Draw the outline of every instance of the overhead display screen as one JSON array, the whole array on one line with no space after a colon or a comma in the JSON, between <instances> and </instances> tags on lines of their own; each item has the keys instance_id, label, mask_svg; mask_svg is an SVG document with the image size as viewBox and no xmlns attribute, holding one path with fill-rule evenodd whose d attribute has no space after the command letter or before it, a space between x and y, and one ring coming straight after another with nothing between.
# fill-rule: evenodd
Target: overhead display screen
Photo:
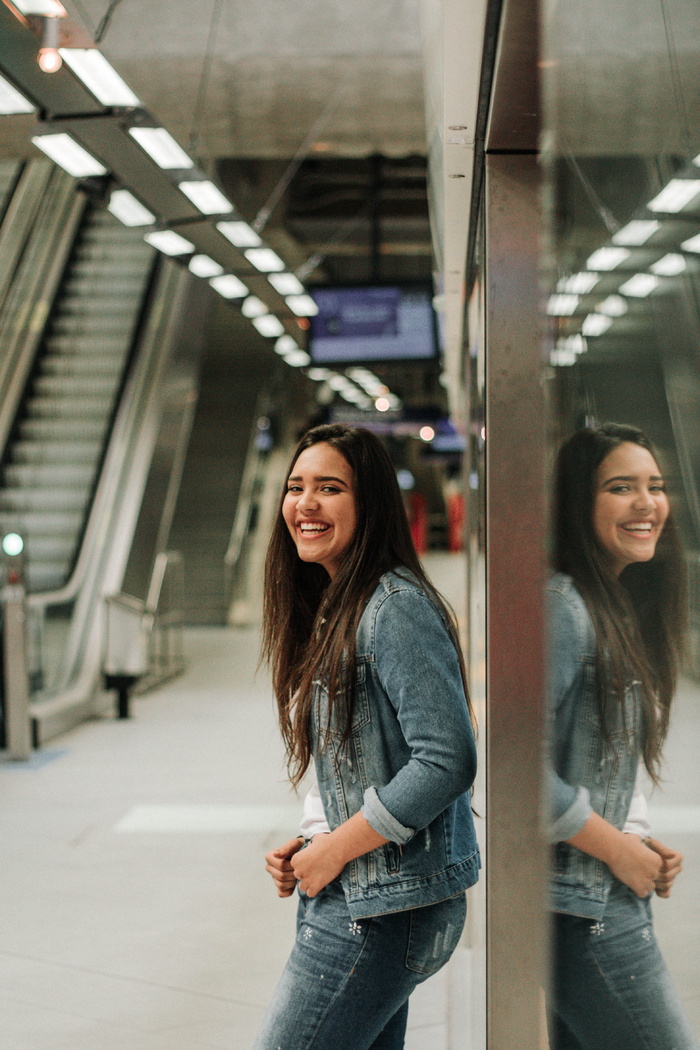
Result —
<instances>
[{"instance_id":1,"label":"overhead display screen","mask_svg":"<svg viewBox=\"0 0 700 1050\"><path fill-rule=\"evenodd\" d=\"M390 285L376 286L316 287L309 290L318 308L318 314L310 319L309 353L315 364L341 364L404 360L424 360L434 357L437 351L435 319L432 306L432 293L429 286Z\"/></svg>"}]
</instances>

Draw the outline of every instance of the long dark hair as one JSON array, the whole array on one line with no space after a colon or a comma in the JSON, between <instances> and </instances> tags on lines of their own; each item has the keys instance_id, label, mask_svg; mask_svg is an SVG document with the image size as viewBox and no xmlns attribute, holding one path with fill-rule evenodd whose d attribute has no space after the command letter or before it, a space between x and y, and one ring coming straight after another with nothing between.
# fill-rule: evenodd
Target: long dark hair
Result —
<instances>
[{"instance_id":1,"label":"long dark hair","mask_svg":"<svg viewBox=\"0 0 700 1050\"><path fill-rule=\"evenodd\" d=\"M686 567L678 532L670 511L651 561L631 563L617 577L612 561L596 537L593 522L598 467L613 450L623 443L633 443L647 450L658 464L659 458L651 442L641 430L631 426L609 423L576 432L561 447L557 461L555 487L553 568L572 577L586 604L596 631L598 702L603 732L609 739L612 703L624 704L625 692L631 681L638 681L642 702L643 724L642 754L646 768L654 782L658 782L662 746L668 729L669 715L682 653L686 618Z\"/></svg>"},{"instance_id":2,"label":"long dark hair","mask_svg":"<svg viewBox=\"0 0 700 1050\"><path fill-rule=\"evenodd\" d=\"M319 564L302 562L282 515L286 479L268 549L265 570L262 657L270 663L281 729L287 753L290 780L297 787L311 762L311 718L313 683L321 679L328 690L329 704L335 708L345 743L349 739L354 698L355 634L365 606L384 572L406 569L444 613L457 651L469 706L466 677L453 614L426 577L415 551L395 471L381 440L367 430L335 424L314 427L304 435L293 454L287 478L302 451L324 441L342 455L353 471L357 524L353 538L332 580ZM326 735L331 716L327 711Z\"/></svg>"}]
</instances>

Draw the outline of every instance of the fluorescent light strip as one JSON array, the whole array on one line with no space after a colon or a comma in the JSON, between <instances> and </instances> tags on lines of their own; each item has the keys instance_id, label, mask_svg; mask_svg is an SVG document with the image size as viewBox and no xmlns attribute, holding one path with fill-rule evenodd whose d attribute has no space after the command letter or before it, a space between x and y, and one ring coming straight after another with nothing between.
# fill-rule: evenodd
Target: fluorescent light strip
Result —
<instances>
[{"instance_id":1,"label":"fluorescent light strip","mask_svg":"<svg viewBox=\"0 0 700 1050\"><path fill-rule=\"evenodd\" d=\"M184 181L179 183L179 188L203 214L208 215L225 213L233 211L233 206L215 184L206 180L199 181Z\"/></svg>"},{"instance_id":2,"label":"fluorescent light strip","mask_svg":"<svg viewBox=\"0 0 700 1050\"><path fill-rule=\"evenodd\" d=\"M682 254L676 253L669 253L650 266L650 270L657 275L670 277L679 275L687 269L686 262Z\"/></svg>"},{"instance_id":3,"label":"fluorescent light strip","mask_svg":"<svg viewBox=\"0 0 700 1050\"><path fill-rule=\"evenodd\" d=\"M580 295L589 293L598 282L600 278L597 273L583 271L562 279L557 284L557 291L567 293Z\"/></svg>"},{"instance_id":4,"label":"fluorescent light strip","mask_svg":"<svg viewBox=\"0 0 700 1050\"><path fill-rule=\"evenodd\" d=\"M573 314L579 303L579 295L560 293L549 297L547 308L547 313L551 316L569 316Z\"/></svg>"},{"instance_id":5,"label":"fluorescent light strip","mask_svg":"<svg viewBox=\"0 0 700 1050\"><path fill-rule=\"evenodd\" d=\"M619 295L611 295L597 305L596 310L599 312L611 317L616 317L623 316L628 310L628 306L624 299Z\"/></svg>"},{"instance_id":6,"label":"fluorescent light strip","mask_svg":"<svg viewBox=\"0 0 700 1050\"><path fill-rule=\"evenodd\" d=\"M85 49L59 48L59 54L74 73L97 99L106 106L140 107L140 100L113 68L108 61L97 48Z\"/></svg>"},{"instance_id":7,"label":"fluorescent light strip","mask_svg":"<svg viewBox=\"0 0 700 1050\"><path fill-rule=\"evenodd\" d=\"M67 133L41 135L32 137L32 142L57 164L74 177L81 178L107 174L107 169L80 145Z\"/></svg>"},{"instance_id":8,"label":"fluorescent light strip","mask_svg":"<svg viewBox=\"0 0 700 1050\"><path fill-rule=\"evenodd\" d=\"M630 256L630 252L625 247L611 247L607 246L599 249L591 255L587 261L586 265L588 269L593 270L611 271Z\"/></svg>"},{"instance_id":9,"label":"fluorescent light strip","mask_svg":"<svg viewBox=\"0 0 700 1050\"><path fill-rule=\"evenodd\" d=\"M700 253L700 233L686 240L681 243L681 248L689 252L696 253Z\"/></svg>"},{"instance_id":10,"label":"fluorescent light strip","mask_svg":"<svg viewBox=\"0 0 700 1050\"><path fill-rule=\"evenodd\" d=\"M294 367L303 367L311 363L311 359L307 353L300 349L292 352L286 355L285 360L286 363Z\"/></svg>"},{"instance_id":11,"label":"fluorescent light strip","mask_svg":"<svg viewBox=\"0 0 700 1050\"><path fill-rule=\"evenodd\" d=\"M194 162L164 128L153 128L131 127L129 133L159 167L165 170L186 169L194 167Z\"/></svg>"},{"instance_id":12,"label":"fluorescent light strip","mask_svg":"<svg viewBox=\"0 0 700 1050\"><path fill-rule=\"evenodd\" d=\"M582 332L583 336L600 336L609 329L613 322L611 318L602 314L596 313L590 313L585 317L582 327Z\"/></svg>"},{"instance_id":13,"label":"fluorescent light strip","mask_svg":"<svg viewBox=\"0 0 700 1050\"><path fill-rule=\"evenodd\" d=\"M224 271L223 267L208 256L203 254L197 254L192 257L188 265L189 270L196 276L206 279L223 275Z\"/></svg>"},{"instance_id":14,"label":"fluorescent light strip","mask_svg":"<svg viewBox=\"0 0 700 1050\"><path fill-rule=\"evenodd\" d=\"M678 213L700 193L700 180L688 179L672 179L662 191L647 204L647 208L652 211L670 213Z\"/></svg>"},{"instance_id":15,"label":"fluorescent light strip","mask_svg":"<svg viewBox=\"0 0 700 1050\"><path fill-rule=\"evenodd\" d=\"M112 191L107 209L127 227L134 227L150 225L156 222L156 217L126 189Z\"/></svg>"},{"instance_id":16,"label":"fluorescent light strip","mask_svg":"<svg viewBox=\"0 0 700 1050\"><path fill-rule=\"evenodd\" d=\"M13 5L24 15L34 15L50 17L67 17L67 11L58 0L12 0Z\"/></svg>"},{"instance_id":17,"label":"fluorescent light strip","mask_svg":"<svg viewBox=\"0 0 700 1050\"><path fill-rule=\"evenodd\" d=\"M216 228L237 248L246 248L259 246L263 243L257 233L246 223L242 221L223 221L216 224Z\"/></svg>"},{"instance_id":18,"label":"fluorescent light strip","mask_svg":"<svg viewBox=\"0 0 700 1050\"><path fill-rule=\"evenodd\" d=\"M244 253L246 259L257 269L261 272L266 273L274 271L281 271L285 269L285 265L279 257L272 249L264 247L247 249Z\"/></svg>"},{"instance_id":19,"label":"fluorescent light strip","mask_svg":"<svg viewBox=\"0 0 700 1050\"><path fill-rule=\"evenodd\" d=\"M268 308L264 302L255 296L249 296L243 303L241 309L244 316L250 318L261 316L268 313Z\"/></svg>"},{"instance_id":20,"label":"fluorescent light strip","mask_svg":"<svg viewBox=\"0 0 700 1050\"><path fill-rule=\"evenodd\" d=\"M35 106L10 83L4 77L0 76L0 115L12 115L30 113L35 112Z\"/></svg>"},{"instance_id":21,"label":"fluorescent light strip","mask_svg":"<svg viewBox=\"0 0 700 1050\"><path fill-rule=\"evenodd\" d=\"M242 298L248 294L248 289L235 275L225 274L220 276L216 276L211 279L209 283L215 290L225 298L229 299Z\"/></svg>"},{"instance_id":22,"label":"fluorescent light strip","mask_svg":"<svg viewBox=\"0 0 700 1050\"><path fill-rule=\"evenodd\" d=\"M276 353L283 355L288 353L297 351L299 349L298 345L295 341L288 333L280 337L275 344L274 348ZM328 372L324 368L323 372Z\"/></svg>"},{"instance_id":23,"label":"fluorescent light strip","mask_svg":"<svg viewBox=\"0 0 700 1050\"><path fill-rule=\"evenodd\" d=\"M268 279L270 283L280 295L300 295L304 293L304 288L302 284L295 275L286 272L280 273L271 273Z\"/></svg>"},{"instance_id":24,"label":"fluorescent light strip","mask_svg":"<svg viewBox=\"0 0 700 1050\"><path fill-rule=\"evenodd\" d=\"M158 231L145 235L144 239L155 248L167 255L172 256L176 256L186 254L195 250L195 246L183 237L172 230Z\"/></svg>"},{"instance_id":25,"label":"fluorescent light strip","mask_svg":"<svg viewBox=\"0 0 700 1050\"><path fill-rule=\"evenodd\" d=\"M266 337L278 337L284 332L284 328L279 319L272 314L269 313L264 315L252 318L252 322L254 326L260 334Z\"/></svg>"},{"instance_id":26,"label":"fluorescent light strip","mask_svg":"<svg viewBox=\"0 0 700 1050\"><path fill-rule=\"evenodd\" d=\"M645 273L639 273L634 275L621 285L619 289L624 295L639 298L643 298L649 295L659 284L659 278L653 274Z\"/></svg>"},{"instance_id":27,"label":"fluorescent light strip","mask_svg":"<svg viewBox=\"0 0 700 1050\"><path fill-rule=\"evenodd\" d=\"M641 246L660 228L660 222L656 220L632 220L613 235L612 240L615 245Z\"/></svg>"},{"instance_id":28,"label":"fluorescent light strip","mask_svg":"<svg viewBox=\"0 0 700 1050\"><path fill-rule=\"evenodd\" d=\"M303 317L310 317L318 314L319 308L311 296L307 294L293 295L287 296L285 300L290 309L298 316Z\"/></svg>"}]
</instances>

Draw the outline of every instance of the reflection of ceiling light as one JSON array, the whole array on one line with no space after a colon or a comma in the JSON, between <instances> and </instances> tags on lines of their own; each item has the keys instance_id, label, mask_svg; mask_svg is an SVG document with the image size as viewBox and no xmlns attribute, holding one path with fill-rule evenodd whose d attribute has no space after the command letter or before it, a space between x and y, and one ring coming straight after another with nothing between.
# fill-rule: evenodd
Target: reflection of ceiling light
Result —
<instances>
[{"instance_id":1,"label":"reflection of ceiling light","mask_svg":"<svg viewBox=\"0 0 700 1050\"><path fill-rule=\"evenodd\" d=\"M35 106L20 93L17 89L0 75L0 115L10 115L34 112Z\"/></svg>"},{"instance_id":2,"label":"reflection of ceiling light","mask_svg":"<svg viewBox=\"0 0 700 1050\"><path fill-rule=\"evenodd\" d=\"M159 167L166 170L192 168L194 163L191 159L168 132L163 128L151 128L131 127L128 132L138 143Z\"/></svg>"},{"instance_id":3,"label":"reflection of ceiling light","mask_svg":"<svg viewBox=\"0 0 700 1050\"><path fill-rule=\"evenodd\" d=\"M672 179L662 191L647 204L647 208L652 211L670 213L678 213L700 193L700 180L688 179Z\"/></svg>"},{"instance_id":4,"label":"reflection of ceiling light","mask_svg":"<svg viewBox=\"0 0 700 1050\"><path fill-rule=\"evenodd\" d=\"M257 247L262 243L260 238L256 232L246 223L242 221L224 221L216 224L216 228L236 247L240 248L253 247Z\"/></svg>"},{"instance_id":5,"label":"reflection of ceiling light","mask_svg":"<svg viewBox=\"0 0 700 1050\"><path fill-rule=\"evenodd\" d=\"M213 277L217 277L223 274L223 267L208 256L203 254L193 255L190 261L188 268L194 275L205 279Z\"/></svg>"},{"instance_id":6,"label":"reflection of ceiling light","mask_svg":"<svg viewBox=\"0 0 700 1050\"><path fill-rule=\"evenodd\" d=\"M249 296L243 303L241 308L243 315L249 318L253 318L268 313L268 308L265 303L255 296Z\"/></svg>"},{"instance_id":7,"label":"reflection of ceiling light","mask_svg":"<svg viewBox=\"0 0 700 1050\"><path fill-rule=\"evenodd\" d=\"M270 313L252 319L252 323L261 335L268 337L279 337L284 331L283 326L277 317Z\"/></svg>"},{"instance_id":8,"label":"reflection of ceiling light","mask_svg":"<svg viewBox=\"0 0 700 1050\"><path fill-rule=\"evenodd\" d=\"M687 251L695 253L700 253L700 233L686 240L681 243L681 248Z\"/></svg>"},{"instance_id":9,"label":"reflection of ceiling light","mask_svg":"<svg viewBox=\"0 0 700 1050\"><path fill-rule=\"evenodd\" d=\"M579 332L557 341L557 349L564 349L577 355L587 351L587 344L586 340Z\"/></svg>"},{"instance_id":10,"label":"reflection of ceiling light","mask_svg":"<svg viewBox=\"0 0 700 1050\"><path fill-rule=\"evenodd\" d=\"M301 350L297 350L286 355L285 360L286 363L294 367L303 367L306 365L310 364L311 359L307 353Z\"/></svg>"},{"instance_id":11,"label":"reflection of ceiling light","mask_svg":"<svg viewBox=\"0 0 700 1050\"><path fill-rule=\"evenodd\" d=\"M660 227L660 223L656 220L633 220L613 235L612 240L614 244L621 245L632 245L636 246L644 244Z\"/></svg>"},{"instance_id":12,"label":"reflection of ceiling light","mask_svg":"<svg viewBox=\"0 0 700 1050\"><path fill-rule=\"evenodd\" d=\"M550 352L550 364L553 366L571 366L575 364L577 359L576 353L570 350L557 348Z\"/></svg>"},{"instance_id":13,"label":"reflection of ceiling light","mask_svg":"<svg viewBox=\"0 0 700 1050\"><path fill-rule=\"evenodd\" d=\"M105 106L116 106L133 107L141 105L138 98L113 68L101 52L96 48L84 49L60 48L59 53L73 72L96 98Z\"/></svg>"},{"instance_id":14,"label":"reflection of ceiling light","mask_svg":"<svg viewBox=\"0 0 700 1050\"><path fill-rule=\"evenodd\" d=\"M686 271L686 263L684 258L681 254L675 253L669 253L650 266L651 271L657 275L666 276L675 276Z\"/></svg>"},{"instance_id":15,"label":"reflection of ceiling light","mask_svg":"<svg viewBox=\"0 0 700 1050\"><path fill-rule=\"evenodd\" d=\"M276 341L274 348L277 353L283 355L288 353L297 351L299 348L294 339L288 334L284 334Z\"/></svg>"},{"instance_id":16,"label":"reflection of ceiling light","mask_svg":"<svg viewBox=\"0 0 700 1050\"><path fill-rule=\"evenodd\" d=\"M121 189L111 193L108 209L120 222L129 227L134 227L150 225L156 221L156 217L127 190Z\"/></svg>"},{"instance_id":17,"label":"reflection of ceiling light","mask_svg":"<svg viewBox=\"0 0 700 1050\"><path fill-rule=\"evenodd\" d=\"M227 274L213 277L209 282L214 289L225 298L229 299L242 298L248 294L248 288L235 275Z\"/></svg>"},{"instance_id":18,"label":"reflection of ceiling light","mask_svg":"<svg viewBox=\"0 0 700 1050\"><path fill-rule=\"evenodd\" d=\"M33 15L58 18L67 16L67 12L61 3L56 0L12 0L13 5L24 15Z\"/></svg>"},{"instance_id":19,"label":"reflection of ceiling light","mask_svg":"<svg viewBox=\"0 0 700 1050\"><path fill-rule=\"evenodd\" d=\"M627 304L622 296L616 295L611 295L597 305L596 310L611 317L616 317L623 316L628 310Z\"/></svg>"},{"instance_id":20,"label":"reflection of ceiling light","mask_svg":"<svg viewBox=\"0 0 700 1050\"><path fill-rule=\"evenodd\" d=\"M385 412L389 410L390 406L389 400L385 397L380 397L376 399L375 404L376 409L381 412Z\"/></svg>"},{"instance_id":21,"label":"reflection of ceiling light","mask_svg":"<svg viewBox=\"0 0 700 1050\"><path fill-rule=\"evenodd\" d=\"M557 291L562 292L581 295L590 292L600 279L597 273L583 271L562 279L557 284Z\"/></svg>"},{"instance_id":22,"label":"reflection of ceiling light","mask_svg":"<svg viewBox=\"0 0 700 1050\"><path fill-rule=\"evenodd\" d=\"M49 74L57 72L62 67L62 59L57 48L53 47L43 47L39 50L37 58L38 64L42 72Z\"/></svg>"},{"instance_id":23,"label":"reflection of ceiling light","mask_svg":"<svg viewBox=\"0 0 700 1050\"><path fill-rule=\"evenodd\" d=\"M179 188L203 214L208 215L225 213L233 210L233 206L215 184L207 180L199 181L184 181L179 183Z\"/></svg>"},{"instance_id":24,"label":"reflection of ceiling light","mask_svg":"<svg viewBox=\"0 0 700 1050\"><path fill-rule=\"evenodd\" d=\"M420 428L419 437L425 442L431 442L435 437L435 432L433 428L427 425Z\"/></svg>"},{"instance_id":25,"label":"reflection of ceiling light","mask_svg":"<svg viewBox=\"0 0 700 1050\"><path fill-rule=\"evenodd\" d=\"M320 367L309 368L306 374L311 379L316 382L325 381L329 376L331 374L328 369Z\"/></svg>"},{"instance_id":26,"label":"reflection of ceiling light","mask_svg":"<svg viewBox=\"0 0 700 1050\"><path fill-rule=\"evenodd\" d=\"M295 275L285 272L283 273L271 273L268 279L271 285L283 296L290 295L300 295L304 293L304 288L302 284Z\"/></svg>"},{"instance_id":27,"label":"reflection of ceiling light","mask_svg":"<svg viewBox=\"0 0 700 1050\"><path fill-rule=\"evenodd\" d=\"M195 248L193 244L174 231L170 230L158 231L145 235L145 240L154 247L165 254L171 256L176 256L193 252Z\"/></svg>"},{"instance_id":28,"label":"reflection of ceiling light","mask_svg":"<svg viewBox=\"0 0 700 1050\"><path fill-rule=\"evenodd\" d=\"M272 249L263 247L247 249L244 253L246 259L255 267L260 271L265 273L275 271L280 271L285 269L284 263Z\"/></svg>"},{"instance_id":29,"label":"reflection of ceiling light","mask_svg":"<svg viewBox=\"0 0 700 1050\"><path fill-rule=\"evenodd\" d=\"M569 316L575 312L579 302L579 296L572 294L556 294L549 297L547 308L547 313L551 316Z\"/></svg>"},{"instance_id":30,"label":"reflection of ceiling light","mask_svg":"<svg viewBox=\"0 0 700 1050\"><path fill-rule=\"evenodd\" d=\"M620 286L619 291L628 296L639 298L643 298L649 295L659 284L659 280L657 276L647 273L637 273Z\"/></svg>"},{"instance_id":31,"label":"reflection of ceiling light","mask_svg":"<svg viewBox=\"0 0 700 1050\"><path fill-rule=\"evenodd\" d=\"M307 294L293 295L287 296L285 301L289 307L297 316L304 317L314 316L319 313L319 308L311 296Z\"/></svg>"},{"instance_id":32,"label":"reflection of ceiling light","mask_svg":"<svg viewBox=\"0 0 700 1050\"><path fill-rule=\"evenodd\" d=\"M599 336L609 329L612 324L612 318L598 313L591 313L585 317L582 327L582 334L585 336Z\"/></svg>"},{"instance_id":33,"label":"reflection of ceiling light","mask_svg":"<svg viewBox=\"0 0 700 1050\"><path fill-rule=\"evenodd\" d=\"M80 178L107 174L107 169L101 164L69 135L64 133L34 136L31 141L57 164L74 177Z\"/></svg>"},{"instance_id":34,"label":"reflection of ceiling light","mask_svg":"<svg viewBox=\"0 0 700 1050\"><path fill-rule=\"evenodd\" d=\"M628 258L630 253L625 247L604 247L599 249L591 255L587 261L586 265L589 269L594 270L611 271Z\"/></svg>"}]
</instances>

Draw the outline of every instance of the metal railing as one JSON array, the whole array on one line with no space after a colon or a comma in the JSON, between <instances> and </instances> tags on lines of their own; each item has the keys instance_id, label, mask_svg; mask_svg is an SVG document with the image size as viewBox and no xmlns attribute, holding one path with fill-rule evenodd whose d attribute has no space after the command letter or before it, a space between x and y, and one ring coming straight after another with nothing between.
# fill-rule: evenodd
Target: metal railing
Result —
<instances>
[{"instance_id":1,"label":"metal railing","mask_svg":"<svg viewBox=\"0 0 700 1050\"><path fill-rule=\"evenodd\" d=\"M689 606L688 639L686 669L687 673L696 680L700 681L700 551L691 551L686 554L688 577L688 596Z\"/></svg>"}]
</instances>

